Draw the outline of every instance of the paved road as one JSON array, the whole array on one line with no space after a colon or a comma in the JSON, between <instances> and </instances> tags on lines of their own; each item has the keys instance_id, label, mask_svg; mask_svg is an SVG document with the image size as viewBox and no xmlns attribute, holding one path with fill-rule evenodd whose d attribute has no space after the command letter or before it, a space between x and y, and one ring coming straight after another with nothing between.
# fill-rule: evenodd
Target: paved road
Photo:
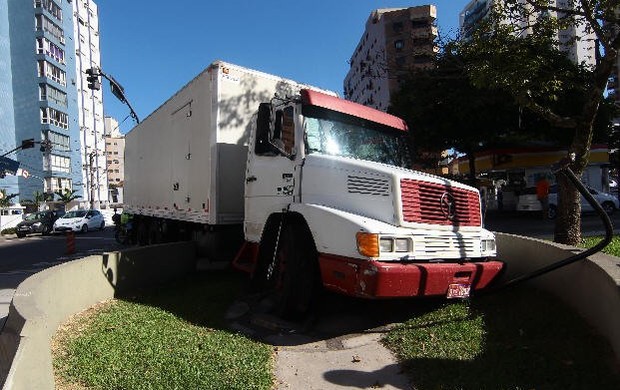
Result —
<instances>
[{"instance_id":1,"label":"paved road","mask_svg":"<svg viewBox=\"0 0 620 390\"><path fill-rule=\"evenodd\" d=\"M555 225L555 220L543 219L536 214L528 213L519 213L511 211L509 212L488 212L485 218L485 227L492 231L511 233L526 236L548 239L552 239ZM600 217L593 213L589 213L582 215L582 233L584 236L604 234L605 229ZM620 211L617 211L610 217L616 233L620 233Z\"/></svg>"},{"instance_id":2,"label":"paved road","mask_svg":"<svg viewBox=\"0 0 620 390\"><path fill-rule=\"evenodd\" d=\"M115 250L120 247L113 238L114 227L109 227L101 231L96 231L75 235L75 253L68 255L67 250L66 237L62 235L46 236L34 235L23 238L18 238L14 236L0 236L0 328L4 323L15 288L24 280L31 275L44 269L77 258L85 257L90 254Z\"/></svg>"}]
</instances>

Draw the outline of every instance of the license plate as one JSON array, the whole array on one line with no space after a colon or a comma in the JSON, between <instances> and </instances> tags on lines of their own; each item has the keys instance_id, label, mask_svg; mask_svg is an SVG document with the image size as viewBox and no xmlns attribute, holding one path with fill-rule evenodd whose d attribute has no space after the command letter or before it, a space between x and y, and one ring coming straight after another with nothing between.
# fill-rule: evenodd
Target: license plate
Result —
<instances>
[{"instance_id":1,"label":"license plate","mask_svg":"<svg viewBox=\"0 0 620 390\"><path fill-rule=\"evenodd\" d=\"M468 298L470 294L470 285L468 284L450 284L448 287L447 297L448 299L457 298Z\"/></svg>"}]
</instances>

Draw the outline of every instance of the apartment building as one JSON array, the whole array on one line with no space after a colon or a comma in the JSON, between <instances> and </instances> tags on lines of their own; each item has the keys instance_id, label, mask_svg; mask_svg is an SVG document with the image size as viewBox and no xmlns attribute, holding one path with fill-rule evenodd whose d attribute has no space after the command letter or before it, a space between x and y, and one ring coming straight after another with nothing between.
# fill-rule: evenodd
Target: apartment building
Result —
<instances>
[{"instance_id":1,"label":"apartment building","mask_svg":"<svg viewBox=\"0 0 620 390\"><path fill-rule=\"evenodd\" d=\"M0 181L0 187L10 193L20 194L17 200L32 199L34 191L50 193L63 188L74 188L80 180L81 160L79 154L79 127L76 100L77 100L73 30L72 5L65 0L8 0L0 2L0 111L0 152L4 153L21 145L22 140L33 139L37 142L34 148L20 150L6 156L19 162L21 167L31 173L26 177L8 175ZM51 141L52 149L39 150L40 142Z\"/></svg>"},{"instance_id":2,"label":"apartment building","mask_svg":"<svg viewBox=\"0 0 620 390\"><path fill-rule=\"evenodd\" d=\"M89 138L91 129L95 130L96 122L87 115L86 109L103 117L101 93L94 95L82 87L86 85L84 69L99 62L98 24L96 20L96 6L91 0L7 0L0 3L0 155L21 145L22 140L35 139L35 147L14 152L6 156L19 162L21 168L27 170L30 175L18 176L7 175L0 180L0 187L10 193L20 194L16 201L32 199L34 192L52 193L58 190L69 189L76 190L83 201L97 200L103 202L107 201L107 181L97 177L98 168L90 169L103 160L103 175L105 171L104 143L102 135L98 144ZM102 197L90 191L95 180L104 184ZM82 29L80 20L89 24L89 34ZM48 140L52 148L39 148Z\"/></svg>"},{"instance_id":3,"label":"apartment building","mask_svg":"<svg viewBox=\"0 0 620 390\"><path fill-rule=\"evenodd\" d=\"M105 117L105 152L107 160L107 172L109 183L109 195L110 203L115 204L123 203L124 164L125 137L121 133L119 129L119 125L117 120L111 117Z\"/></svg>"},{"instance_id":4,"label":"apartment building","mask_svg":"<svg viewBox=\"0 0 620 390\"><path fill-rule=\"evenodd\" d=\"M566 52L568 57L575 63L584 63L587 65L596 65L596 38L594 33L587 31L585 25L574 24L569 26L565 29L558 31L556 39L558 40L560 49ZM472 0L464 7L459 16L459 22L462 38L466 39L471 36L477 23L487 17L493 5L504 0ZM568 9L573 2L570 0L549 0L549 5L560 8ZM518 23L522 29L519 35L526 35L532 32L531 28L527 27L528 20L512 21L512 23ZM554 11L548 11L549 16L562 17L561 13ZM533 13L530 19L538 17L536 13Z\"/></svg>"},{"instance_id":5,"label":"apartment building","mask_svg":"<svg viewBox=\"0 0 620 390\"><path fill-rule=\"evenodd\" d=\"M78 118L80 137L81 175L81 188L89 202L97 209L108 204L108 184L105 149L104 119L102 90L89 90L85 72L89 68L101 68L101 63L98 14L98 6L91 0L73 0L73 28L76 62L76 79Z\"/></svg>"},{"instance_id":6,"label":"apartment building","mask_svg":"<svg viewBox=\"0 0 620 390\"><path fill-rule=\"evenodd\" d=\"M402 77L417 69L425 68L432 65L438 49L436 42L438 35L436 24L437 11L435 5L425 5L406 8L390 8L373 10L367 20L365 30L349 62L350 68L344 80L344 98L387 112L392 94L399 90Z\"/></svg>"}]
</instances>

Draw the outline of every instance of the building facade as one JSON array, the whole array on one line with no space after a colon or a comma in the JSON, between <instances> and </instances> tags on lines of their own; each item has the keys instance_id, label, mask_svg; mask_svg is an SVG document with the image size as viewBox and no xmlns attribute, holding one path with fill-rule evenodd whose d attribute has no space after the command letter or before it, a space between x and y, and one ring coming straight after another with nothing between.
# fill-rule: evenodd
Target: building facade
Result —
<instances>
[{"instance_id":1,"label":"building facade","mask_svg":"<svg viewBox=\"0 0 620 390\"><path fill-rule=\"evenodd\" d=\"M76 79L78 118L80 138L81 176L81 190L85 194L84 198L95 208L105 207L108 203L108 183L106 163L103 101L102 90L89 90L85 71L90 68L101 68L101 61L99 39L98 6L91 0L72 0L73 10L73 31L75 47L76 63L75 73L79 76Z\"/></svg>"},{"instance_id":2,"label":"building facade","mask_svg":"<svg viewBox=\"0 0 620 390\"><path fill-rule=\"evenodd\" d=\"M103 132L103 110L101 92L94 93L86 88L85 69L100 63L96 5L89 0L8 0L0 3L0 152L5 153L19 146L23 140L35 139L35 147L16 151L6 156L17 161L28 174L19 177L8 175L0 180L0 187L10 194L19 194L18 201L33 200L35 192L50 193L60 190L75 190L84 202L95 200L107 203L107 182L105 164ZM91 192L91 183L102 183L102 191ZM50 147L42 147L49 142ZM81 21L89 26L83 27Z\"/></svg>"},{"instance_id":3,"label":"building facade","mask_svg":"<svg viewBox=\"0 0 620 390\"><path fill-rule=\"evenodd\" d=\"M438 32L435 22L437 14L435 5L425 5L416 7L402 8L378 9L372 12L367 20L365 30L350 60L350 68L344 80L344 98L387 112L392 94L399 90L401 77L412 71L432 65L438 49L436 42Z\"/></svg>"},{"instance_id":4,"label":"building facade","mask_svg":"<svg viewBox=\"0 0 620 390\"><path fill-rule=\"evenodd\" d=\"M107 172L109 183L109 198L111 204L119 204L123 203L124 164L124 160L125 140L124 136L120 133L118 121L111 117L105 117L105 152L107 160Z\"/></svg>"},{"instance_id":5,"label":"building facade","mask_svg":"<svg viewBox=\"0 0 620 390\"><path fill-rule=\"evenodd\" d=\"M79 147L79 128L77 118L76 91L74 87L75 79L75 57L73 53L72 5L65 0L8 0L0 3L0 28L1 74L0 121L2 125L1 150L6 152L20 145L22 140L35 139L35 148L23 149L6 156L20 162L20 167L30 173L25 177L7 176L0 180L0 185L10 193L19 193L18 200L32 199L35 192L52 192L66 188L72 189L75 183L80 181L80 159L75 150ZM42 141L50 141L52 148L38 149Z\"/></svg>"},{"instance_id":6,"label":"building facade","mask_svg":"<svg viewBox=\"0 0 620 390\"><path fill-rule=\"evenodd\" d=\"M567 55L574 63L584 63L587 65L596 65L596 38L594 32L588 32L584 23L575 23L564 29L558 31L556 38L559 43L559 48L567 53ZM472 35L475 27L478 23L489 15L494 4L502 2L504 0L472 0L464 7L459 16L459 24L462 38L466 39ZM548 5L554 7L568 9L573 2L569 0L549 0ZM522 29L518 34L525 35L532 33L531 27L527 26L530 20L510 21L519 25ZM556 11L549 11L546 13L551 16L561 18L562 14ZM535 19L539 13L533 13L529 19Z\"/></svg>"}]
</instances>

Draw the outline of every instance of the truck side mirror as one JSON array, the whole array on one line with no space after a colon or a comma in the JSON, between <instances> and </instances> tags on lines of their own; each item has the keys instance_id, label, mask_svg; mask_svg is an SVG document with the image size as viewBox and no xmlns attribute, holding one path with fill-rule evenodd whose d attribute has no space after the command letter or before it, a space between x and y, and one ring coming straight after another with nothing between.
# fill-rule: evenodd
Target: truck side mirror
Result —
<instances>
[{"instance_id":1,"label":"truck side mirror","mask_svg":"<svg viewBox=\"0 0 620 390\"><path fill-rule=\"evenodd\" d=\"M272 148L269 142L269 137L271 122L271 113L272 109L270 103L261 103L258 110L257 119L256 133L255 152L257 154L264 154L272 152Z\"/></svg>"}]
</instances>

